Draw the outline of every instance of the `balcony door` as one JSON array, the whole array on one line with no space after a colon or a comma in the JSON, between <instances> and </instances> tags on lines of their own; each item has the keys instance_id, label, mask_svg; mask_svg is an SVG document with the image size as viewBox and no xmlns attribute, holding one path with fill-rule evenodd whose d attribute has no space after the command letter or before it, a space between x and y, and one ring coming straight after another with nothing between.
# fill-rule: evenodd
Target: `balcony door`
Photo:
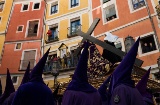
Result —
<instances>
[{"instance_id":1,"label":"balcony door","mask_svg":"<svg viewBox=\"0 0 160 105\"><path fill-rule=\"evenodd\" d=\"M21 70L25 70L27 67L29 60L30 62L30 68L32 69L33 68L35 64L35 60L36 50L32 50L28 51L24 51L23 55L23 59L21 61Z\"/></svg>"}]
</instances>

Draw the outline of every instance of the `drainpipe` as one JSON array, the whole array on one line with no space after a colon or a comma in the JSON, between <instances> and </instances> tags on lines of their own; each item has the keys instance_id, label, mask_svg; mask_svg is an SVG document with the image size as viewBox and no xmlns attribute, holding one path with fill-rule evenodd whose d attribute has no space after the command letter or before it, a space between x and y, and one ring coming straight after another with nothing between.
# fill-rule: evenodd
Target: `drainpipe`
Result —
<instances>
[{"instance_id":1,"label":"drainpipe","mask_svg":"<svg viewBox=\"0 0 160 105\"><path fill-rule=\"evenodd\" d=\"M154 22L152 18L148 4L147 0L144 0L146 5L146 7L148 14L151 24L153 30L155 35L156 40L158 47L159 52L160 50L160 46L158 37L157 32L155 27Z\"/></svg>"},{"instance_id":2,"label":"drainpipe","mask_svg":"<svg viewBox=\"0 0 160 105\"><path fill-rule=\"evenodd\" d=\"M44 0L45 4L44 16L43 21L43 31L41 40L42 44L41 48L42 47L41 53L42 51L42 55L44 55L44 40L46 31L45 27L46 29L45 19L46 21L46 14L47 8L47 4L46 0Z\"/></svg>"}]
</instances>

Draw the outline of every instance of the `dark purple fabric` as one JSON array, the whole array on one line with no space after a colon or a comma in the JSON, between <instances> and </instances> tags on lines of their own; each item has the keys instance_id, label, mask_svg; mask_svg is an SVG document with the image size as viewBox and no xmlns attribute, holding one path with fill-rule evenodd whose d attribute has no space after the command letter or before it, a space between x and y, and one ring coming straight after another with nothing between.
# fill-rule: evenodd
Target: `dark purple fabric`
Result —
<instances>
[{"instance_id":1,"label":"dark purple fabric","mask_svg":"<svg viewBox=\"0 0 160 105\"><path fill-rule=\"evenodd\" d=\"M13 100L16 93L17 92L12 92L14 93L11 93L9 97L4 101L3 105L11 105Z\"/></svg>"},{"instance_id":2,"label":"dark purple fabric","mask_svg":"<svg viewBox=\"0 0 160 105\"><path fill-rule=\"evenodd\" d=\"M20 86L17 91L13 101L12 104L13 105L55 105L54 103L53 94L52 96L52 91L44 84L40 82L30 82L26 83Z\"/></svg>"},{"instance_id":3,"label":"dark purple fabric","mask_svg":"<svg viewBox=\"0 0 160 105\"><path fill-rule=\"evenodd\" d=\"M147 93L147 84L150 72L151 68L149 68L149 69L146 73L141 79L136 86L136 87L143 97L145 99L150 100L151 103L151 100L153 104L153 102L152 97L153 99L152 93L151 95L148 91Z\"/></svg>"},{"instance_id":4,"label":"dark purple fabric","mask_svg":"<svg viewBox=\"0 0 160 105\"><path fill-rule=\"evenodd\" d=\"M143 97L144 105L154 105L153 99L149 98Z\"/></svg>"},{"instance_id":5,"label":"dark purple fabric","mask_svg":"<svg viewBox=\"0 0 160 105\"><path fill-rule=\"evenodd\" d=\"M101 99L99 93L97 92L88 93L84 92L78 91L67 90L64 94L63 98L62 105L102 105Z\"/></svg>"},{"instance_id":6,"label":"dark purple fabric","mask_svg":"<svg viewBox=\"0 0 160 105\"><path fill-rule=\"evenodd\" d=\"M11 78L8 67L7 69L7 73L6 82L5 90L3 94L0 98L0 104L2 104L5 100L6 98L10 96L11 93L15 92L15 91Z\"/></svg>"},{"instance_id":7,"label":"dark purple fabric","mask_svg":"<svg viewBox=\"0 0 160 105\"><path fill-rule=\"evenodd\" d=\"M111 105L144 105L143 99L141 95L137 89L133 87L127 86L123 84L122 84L118 86L114 89L111 99L110 104ZM118 97L119 101L118 102L116 98L118 95L119 99Z\"/></svg>"},{"instance_id":8,"label":"dark purple fabric","mask_svg":"<svg viewBox=\"0 0 160 105\"><path fill-rule=\"evenodd\" d=\"M26 70L24 76L22 80L21 85L28 82L30 79L30 62L29 62Z\"/></svg>"},{"instance_id":9,"label":"dark purple fabric","mask_svg":"<svg viewBox=\"0 0 160 105\"><path fill-rule=\"evenodd\" d=\"M76 69L72 78L72 80L69 84L67 88L67 90L72 90L86 92L95 92L97 91L93 86L88 83L87 71L88 65L88 52L89 42L86 42L85 45L84 49L82 53Z\"/></svg>"},{"instance_id":10,"label":"dark purple fabric","mask_svg":"<svg viewBox=\"0 0 160 105\"><path fill-rule=\"evenodd\" d=\"M50 47L47 51L39 61L33 69L30 74L30 81L33 82L34 81L43 82L42 73L43 73L43 69L45 65L47 59L50 49Z\"/></svg>"},{"instance_id":11,"label":"dark purple fabric","mask_svg":"<svg viewBox=\"0 0 160 105\"><path fill-rule=\"evenodd\" d=\"M110 94L108 92L107 88L109 88L109 84L111 77L111 75L110 75L103 84L99 87L98 92L100 93L102 101L106 103L108 100L110 96Z\"/></svg>"},{"instance_id":12,"label":"dark purple fabric","mask_svg":"<svg viewBox=\"0 0 160 105\"><path fill-rule=\"evenodd\" d=\"M130 50L126 55L124 58L113 73L112 76L110 88L110 93L112 93L112 92L116 86L120 84L124 84L132 87L135 85L133 80L131 79L131 75L133 67L137 54L139 43L140 38L138 38L136 42L134 44Z\"/></svg>"}]
</instances>

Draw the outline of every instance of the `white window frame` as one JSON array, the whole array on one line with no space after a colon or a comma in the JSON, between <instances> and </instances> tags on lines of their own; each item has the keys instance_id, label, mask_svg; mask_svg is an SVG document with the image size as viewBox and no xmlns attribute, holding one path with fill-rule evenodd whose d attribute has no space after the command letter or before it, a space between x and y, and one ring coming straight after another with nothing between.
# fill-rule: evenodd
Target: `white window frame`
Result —
<instances>
[{"instance_id":1,"label":"white window frame","mask_svg":"<svg viewBox=\"0 0 160 105\"><path fill-rule=\"evenodd\" d=\"M33 20L28 20L27 23L26 31L25 36L25 38L28 37L28 34L29 22L32 21L38 20L39 21L38 25L37 36L31 36L34 37L38 37L39 33L40 21L41 23L40 19L31 19Z\"/></svg>"},{"instance_id":2,"label":"white window frame","mask_svg":"<svg viewBox=\"0 0 160 105\"><path fill-rule=\"evenodd\" d=\"M142 51L141 43L140 45L139 43L138 52L139 57L141 57L146 56L151 54L158 53L159 52L158 47L154 33L155 32L151 32L149 33L145 33L147 34L140 35L140 38L147 37L145 36L153 35L154 41L155 41L155 45L157 50L156 50L149 52L143 54ZM134 38L137 40L139 36L138 37Z\"/></svg>"},{"instance_id":3,"label":"white window frame","mask_svg":"<svg viewBox=\"0 0 160 105\"><path fill-rule=\"evenodd\" d=\"M6 0L1 0L1 2L4 1L3 9L0 13L4 13L3 12L5 8L6 2Z\"/></svg>"},{"instance_id":4,"label":"white window frame","mask_svg":"<svg viewBox=\"0 0 160 105\"><path fill-rule=\"evenodd\" d=\"M69 6L69 10L72 9L79 7L80 7L80 1L82 0L79 0L79 2L78 6L71 7L71 0L69 0L68 6L69 4L68 8Z\"/></svg>"},{"instance_id":5,"label":"white window frame","mask_svg":"<svg viewBox=\"0 0 160 105\"><path fill-rule=\"evenodd\" d=\"M59 13L59 0L57 0L55 1L50 3L49 10L49 15L51 16ZM53 3L54 5L57 1L58 7L57 13L51 14L51 8Z\"/></svg>"},{"instance_id":6,"label":"white window frame","mask_svg":"<svg viewBox=\"0 0 160 105\"><path fill-rule=\"evenodd\" d=\"M74 17L70 17L69 22L68 20L69 24L68 22L68 27L66 28L71 27L71 23L73 19L77 20L80 20L80 24L82 25L82 15ZM82 27L81 25L81 29L82 31ZM78 19L76 19L76 18L77 18ZM68 33L67 32L67 34L68 34ZM71 36L71 38L72 38L72 37Z\"/></svg>"},{"instance_id":7,"label":"white window frame","mask_svg":"<svg viewBox=\"0 0 160 105\"><path fill-rule=\"evenodd\" d=\"M29 11L30 3L25 3L23 4L22 4L21 8L21 12L24 12ZM28 5L28 9L27 10L23 10L24 5Z\"/></svg>"},{"instance_id":8,"label":"white window frame","mask_svg":"<svg viewBox=\"0 0 160 105\"><path fill-rule=\"evenodd\" d=\"M17 79L16 83L13 83L13 85L18 85L19 78L20 77L16 75L12 75L11 78L12 80L13 77L17 77Z\"/></svg>"},{"instance_id":9,"label":"white window frame","mask_svg":"<svg viewBox=\"0 0 160 105\"><path fill-rule=\"evenodd\" d=\"M22 43L16 43L15 46L14 51L18 51L22 49ZM16 49L17 45L17 44L21 44L21 45L20 49Z\"/></svg>"},{"instance_id":10,"label":"white window frame","mask_svg":"<svg viewBox=\"0 0 160 105\"><path fill-rule=\"evenodd\" d=\"M128 0L128 2L130 13L133 13L141 10L146 8L146 5L140 8L136 9L133 8L132 0Z\"/></svg>"},{"instance_id":11,"label":"white window frame","mask_svg":"<svg viewBox=\"0 0 160 105\"><path fill-rule=\"evenodd\" d=\"M119 19L118 10L116 0L113 0L109 1L103 4L103 1L101 2L102 4L101 6L102 12L103 25L107 24L114 21ZM116 16L118 17L109 21L106 21L106 15L105 17L106 13L105 15L105 9L111 5L113 5L114 4L116 12Z\"/></svg>"},{"instance_id":12,"label":"white window frame","mask_svg":"<svg viewBox=\"0 0 160 105\"><path fill-rule=\"evenodd\" d=\"M34 67L36 63L37 54L37 50L39 49L26 49L22 51L21 61L22 60L24 60L24 57L25 51L30 51L35 50L36 51L35 54L35 60ZM22 68L22 62L20 65L20 71Z\"/></svg>"},{"instance_id":13,"label":"white window frame","mask_svg":"<svg viewBox=\"0 0 160 105\"><path fill-rule=\"evenodd\" d=\"M53 23L55 24L50 25L48 26L48 30L50 30L50 28L54 27L52 25L56 25L57 24L58 29L57 32L58 30L58 35L57 35L59 39L59 23ZM48 40L48 35L47 38Z\"/></svg>"},{"instance_id":14,"label":"white window frame","mask_svg":"<svg viewBox=\"0 0 160 105\"><path fill-rule=\"evenodd\" d=\"M20 25L18 26L17 27L16 33L23 32L24 26L24 25ZM18 31L18 28L21 26L22 26L22 31Z\"/></svg>"},{"instance_id":15,"label":"white window frame","mask_svg":"<svg viewBox=\"0 0 160 105\"><path fill-rule=\"evenodd\" d=\"M41 2L34 2L32 6L32 11L35 10L40 10L41 8ZM38 9L34 9L35 4L36 4L39 3L39 8Z\"/></svg>"}]
</instances>

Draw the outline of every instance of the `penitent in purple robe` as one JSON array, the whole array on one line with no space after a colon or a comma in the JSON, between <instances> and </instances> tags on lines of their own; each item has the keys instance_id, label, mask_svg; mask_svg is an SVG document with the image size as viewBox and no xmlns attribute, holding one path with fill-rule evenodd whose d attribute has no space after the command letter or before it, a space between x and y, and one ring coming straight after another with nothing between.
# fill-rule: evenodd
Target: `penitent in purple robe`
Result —
<instances>
[{"instance_id":1,"label":"penitent in purple robe","mask_svg":"<svg viewBox=\"0 0 160 105\"><path fill-rule=\"evenodd\" d=\"M62 105L101 105L102 103L101 104L101 99L100 95L96 89L91 85L88 82L87 72L88 60L88 52L89 42L86 42L85 45L84 49L82 53L76 69L72 78L72 80L69 84L63 96L62 103Z\"/></svg>"},{"instance_id":2,"label":"penitent in purple robe","mask_svg":"<svg viewBox=\"0 0 160 105\"><path fill-rule=\"evenodd\" d=\"M111 94L110 105L143 105L143 99L141 95L135 86L135 82L131 79L131 75L133 67L136 57L138 49L139 42L140 38L137 39L137 40L130 50L126 55L124 58L113 73L111 79L111 81L109 91L112 95Z\"/></svg>"},{"instance_id":3,"label":"penitent in purple robe","mask_svg":"<svg viewBox=\"0 0 160 105\"><path fill-rule=\"evenodd\" d=\"M33 69L30 74L30 82L24 84L19 87L17 91L14 99L12 103L12 105L55 105L54 103L53 94L52 96L52 91L47 87L43 81L42 75L43 71L43 69L45 65L49 52L50 49L48 49L48 50L44 55Z\"/></svg>"},{"instance_id":4,"label":"penitent in purple robe","mask_svg":"<svg viewBox=\"0 0 160 105\"><path fill-rule=\"evenodd\" d=\"M24 76L22 80L21 85L27 83L29 81L29 77L30 67L30 61L25 72ZM16 93L17 92L12 92L14 93L11 93L9 97L6 99L4 103L6 103L3 105L11 105L13 100Z\"/></svg>"},{"instance_id":5,"label":"penitent in purple robe","mask_svg":"<svg viewBox=\"0 0 160 105\"><path fill-rule=\"evenodd\" d=\"M147 91L147 84L150 72L151 68L149 68L149 69L146 73L141 79L136 86L136 87L142 96L143 97L144 105L154 105L153 98L152 94Z\"/></svg>"},{"instance_id":6,"label":"penitent in purple robe","mask_svg":"<svg viewBox=\"0 0 160 105\"><path fill-rule=\"evenodd\" d=\"M11 93L15 92L15 87L14 89L13 83L11 79L10 73L8 68L7 67L7 72L6 83L5 90L1 97L0 98L0 105L6 105L5 102L6 104L5 100L9 97Z\"/></svg>"}]
</instances>

